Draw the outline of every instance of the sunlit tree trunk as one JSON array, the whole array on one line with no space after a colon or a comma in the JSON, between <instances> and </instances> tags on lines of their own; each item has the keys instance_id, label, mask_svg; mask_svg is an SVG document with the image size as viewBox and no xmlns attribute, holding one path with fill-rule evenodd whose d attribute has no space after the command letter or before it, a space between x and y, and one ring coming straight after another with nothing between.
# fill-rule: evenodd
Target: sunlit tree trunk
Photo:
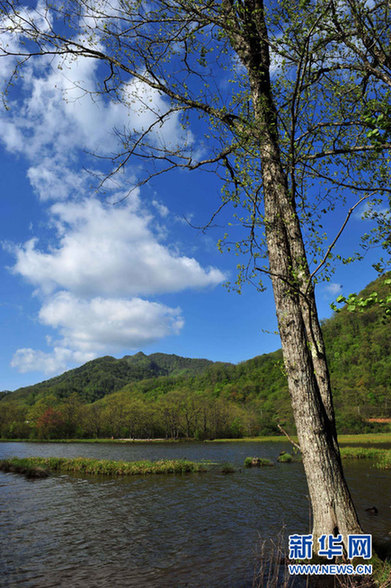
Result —
<instances>
[{"instance_id":1,"label":"sunlit tree trunk","mask_svg":"<svg viewBox=\"0 0 391 588\"><path fill-rule=\"evenodd\" d=\"M266 232L270 267L279 328L292 406L312 504L314 537L327 533L345 535L360 532L360 528L352 501L343 474L337 441L334 418L330 418L331 394L328 376L322 383L322 391L316 377L313 356L310 348L311 338L308 332L308 323L303 316L303 309L300 299L300 294L290 285L292 281L292 247L280 209L279 203L284 190L284 175L278 155L278 149L269 135L262 145L264 196L266 223Z\"/></svg>"},{"instance_id":2,"label":"sunlit tree trunk","mask_svg":"<svg viewBox=\"0 0 391 588\"><path fill-rule=\"evenodd\" d=\"M277 115L272 94L269 71L270 67L269 50L262 1L248 0L242 3L242 11L235 11L235 17L240 19L240 29L231 35L231 43L248 71L255 117L254 133L259 149L262 171L265 222L269 264L285 366L295 421L312 505L313 533L315 539L322 534L343 534L345 541L348 534L361 532L356 512L344 477L337 440L330 381L316 306L299 220L295 208L294 195L290 193L286 173L282 164L277 127ZM227 17L234 17L234 2L226 2ZM313 545L316 552L316 540Z\"/></svg>"}]
</instances>

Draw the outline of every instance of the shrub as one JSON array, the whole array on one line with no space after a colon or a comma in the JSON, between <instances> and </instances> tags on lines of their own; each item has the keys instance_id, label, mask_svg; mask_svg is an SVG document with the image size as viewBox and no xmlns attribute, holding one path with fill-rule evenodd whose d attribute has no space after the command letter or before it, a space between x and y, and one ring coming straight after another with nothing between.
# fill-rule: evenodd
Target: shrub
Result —
<instances>
[{"instance_id":1,"label":"shrub","mask_svg":"<svg viewBox=\"0 0 391 588\"><path fill-rule=\"evenodd\" d=\"M278 462L283 463L288 463L292 462L293 458L291 454L284 452L282 453L281 453L277 459Z\"/></svg>"},{"instance_id":2,"label":"shrub","mask_svg":"<svg viewBox=\"0 0 391 588\"><path fill-rule=\"evenodd\" d=\"M226 474L234 473L235 472L235 468L231 465L233 464L225 463L223 463L221 469L221 473Z\"/></svg>"},{"instance_id":3,"label":"shrub","mask_svg":"<svg viewBox=\"0 0 391 588\"><path fill-rule=\"evenodd\" d=\"M272 466L274 465L272 461L266 458L252 457L247 457L244 462L244 466L247 467L257 467Z\"/></svg>"}]
</instances>

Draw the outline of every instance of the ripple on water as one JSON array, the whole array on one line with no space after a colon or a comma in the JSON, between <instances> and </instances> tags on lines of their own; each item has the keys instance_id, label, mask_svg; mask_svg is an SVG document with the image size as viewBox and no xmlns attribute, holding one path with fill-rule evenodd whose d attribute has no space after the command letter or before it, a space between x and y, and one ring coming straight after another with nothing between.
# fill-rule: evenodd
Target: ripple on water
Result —
<instances>
[{"instance_id":1,"label":"ripple on water","mask_svg":"<svg viewBox=\"0 0 391 588\"><path fill-rule=\"evenodd\" d=\"M0 562L7 585L36 586L46 588L52 586L93 587L108 586L162 588L168 587L243 588L251 584L255 551L260 539L276 536L285 522L287 533L308 532L308 503L306 486L301 464L278 464L275 468L245 469L225 476L217 471L201 474L178 476L155 476L112 479L62 475L32 482L21 476L0 473ZM230 444L209 444L142 446L85 445L15 444L9 455L59 455L101 457L116 459L183 457L233 463L239 468L247 455L259 455L275 459L282 448L289 448L278 444ZM391 473L368 469L368 464L360 463L347 468L354 497L361 511L375 503L384 517L372 517L370 530L384 536L388 533L390 516ZM0 444L0 454L11 451L7 444Z\"/></svg>"}]
</instances>

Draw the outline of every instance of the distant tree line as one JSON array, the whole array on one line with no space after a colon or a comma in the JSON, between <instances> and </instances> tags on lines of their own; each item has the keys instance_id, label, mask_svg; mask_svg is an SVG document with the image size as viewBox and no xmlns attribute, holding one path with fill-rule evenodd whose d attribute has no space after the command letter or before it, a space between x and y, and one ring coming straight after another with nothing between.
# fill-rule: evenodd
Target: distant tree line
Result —
<instances>
[{"instance_id":1,"label":"distant tree line","mask_svg":"<svg viewBox=\"0 0 391 588\"><path fill-rule=\"evenodd\" d=\"M54 396L47 396L30 408L13 404L5 404L4 409L0 414L0 437L5 438L40 438L44 439L79 438L164 438L171 439L192 438L200 440L218 438L236 438L260 434L272 434L278 431L273 415L262 410L260 401L255 401L244 406L222 397L215 397L208 392L190 393L185 390L175 390L155 399L138 395L131 397L125 393L115 393L105 400L89 404L83 404L75 392L63 402L58 402Z\"/></svg>"}]
</instances>

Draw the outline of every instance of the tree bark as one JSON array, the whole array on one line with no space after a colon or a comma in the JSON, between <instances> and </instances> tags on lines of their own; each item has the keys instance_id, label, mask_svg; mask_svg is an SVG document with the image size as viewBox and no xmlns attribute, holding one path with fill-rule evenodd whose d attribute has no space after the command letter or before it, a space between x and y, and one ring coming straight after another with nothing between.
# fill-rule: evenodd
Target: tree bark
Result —
<instances>
[{"instance_id":1,"label":"tree bark","mask_svg":"<svg viewBox=\"0 0 391 588\"><path fill-rule=\"evenodd\" d=\"M277 114L273 98L269 72L270 60L263 6L261 0L244 0L239 11L232 2L226 2L225 7L231 22L231 43L248 72L255 117L255 135L260 155L262 174L266 234L269 264L285 366L292 405L312 507L314 548L317 552L317 538L323 534L342 534L345 542L349 534L362 532L352 500L344 477L337 439L330 381L322 336L316 308L315 297L299 221L295 206L294 195L289 192L287 177L280 153L277 126ZM232 33L232 24L234 20L237 28Z\"/></svg>"},{"instance_id":2,"label":"tree bark","mask_svg":"<svg viewBox=\"0 0 391 588\"><path fill-rule=\"evenodd\" d=\"M299 294L290 285L292 278L292 261L290 244L285 224L280 212L279 201L283 186L283 173L276 148L269 136L269 141L265 140L261 148L264 189L265 215L267 220L266 231L270 267L280 335L293 411L311 500L313 519L313 534L316 539L323 533L332 534L342 533L346 541L348 534L361 532L356 513L343 474L341 461L335 431L335 419L331 419L320 392L310 345L311 340L308 334ZM328 389L327 399L331 397L331 390Z\"/></svg>"}]
</instances>

